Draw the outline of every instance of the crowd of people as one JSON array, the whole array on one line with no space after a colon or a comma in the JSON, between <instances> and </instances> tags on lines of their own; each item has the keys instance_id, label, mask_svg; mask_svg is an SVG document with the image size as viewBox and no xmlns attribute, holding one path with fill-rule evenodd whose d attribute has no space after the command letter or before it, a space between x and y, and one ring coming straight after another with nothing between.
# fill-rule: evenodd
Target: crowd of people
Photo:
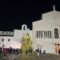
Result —
<instances>
[{"instance_id":1,"label":"crowd of people","mask_svg":"<svg viewBox=\"0 0 60 60\"><path fill-rule=\"evenodd\" d=\"M36 48L36 52L38 56L41 54L46 54L46 51L44 49L42 53L42 50L38 48L37 50Z\"/></svg>"},{"instance_id":2,"label":"crowd of people","mask_svg":"<svg viewBox=\"0 0 60 60\"><path fill-rule=\"evenodd\" d=\"M20 53L20 49L14 49L10 47L11 48L1 48L0 46L0 54L3 54L5 56L8 54L19 54Z\"/></svg>"},{"instance_id":3,"label":"crowd of people","mask_svg":"<svg viewBox=\"0 0 60 60\"><path fill-rule=\"evenodd\" d=\"M22 50L20 49L13 49L12 47L8 48L1 48L0 46L0 54L3 54L5 56L8 54L17 54L15 55L22 53ZM33 50L33 49L30 48L28 52L27 49L25 53L27 55L28 54L32 54ZM36 49L36 51L35 51L39 57L40 53L41 55L42 53L41 49ZM45 54L46 53L44 49L43 54Z\"/></svg>"},{"instance_id":4,"label":"crowd of people","mask_svg":"<svg viewBox=\"0 0 60 60\"><path fill-rule=\"evenodd\" d=\"M32 54L33 50L31 47L30 49L26 50L25 52L26 56L28 54Z\"/></svg>"}]
</instances>

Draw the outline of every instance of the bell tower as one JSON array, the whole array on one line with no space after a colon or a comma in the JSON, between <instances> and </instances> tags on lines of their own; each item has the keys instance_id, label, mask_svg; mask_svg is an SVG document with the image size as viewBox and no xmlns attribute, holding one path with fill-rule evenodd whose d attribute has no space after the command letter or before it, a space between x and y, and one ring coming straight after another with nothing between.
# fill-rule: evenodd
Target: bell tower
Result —
<instances>
[{"instance_id":1,"label":"bell tower","mask_svg":"<svg viewBox=\"0 0 60 60\"><path fill-rule=\"evenodd\" d=\"M25 24L22 25L22 30L26 30L27 29L27 25Z\"/></svg>"},{"instance_id":2,"label":"bell tower","mask_svg":"<svg viewBox=\"0 0 60 60\"><path fill-rule=\"evenodd\" d=\"M57 6L53 5L53 11L56 11L56 7Z\"/></svg>"}]
</instances>

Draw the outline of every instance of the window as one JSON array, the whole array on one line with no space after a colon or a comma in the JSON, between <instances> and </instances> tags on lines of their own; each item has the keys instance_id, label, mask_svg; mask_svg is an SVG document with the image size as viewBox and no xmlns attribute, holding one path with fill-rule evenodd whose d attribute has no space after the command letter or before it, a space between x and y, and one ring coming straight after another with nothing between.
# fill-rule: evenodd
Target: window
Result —
<instances>
[{"instance_id":1,"label":"window","mask_svg":"<svg viewBox=\"0 0 60 60\"><path fill-rule=\"evenodd\" d=\"M39 38L41 38L41 31L39 31Z\"/></svg>"},{"instance_id":2,"label":"window","mask_svg":"<svg viewBox=\"0 0 60 60\"><path fill-rule=\"evenodd\" d=\"M48 38L52 38L52 36L51 31L48 31Z\"/></svg>"},{"instance_id":3,"label":"window","mask_svg":"<svg viewBox=\"0 0 60 60\"><path fill-rule=\"evenodd\" d=\"M5 39L2 39L2 43L4 40Z\"/></svg>"},{"instance_id":4,"label":"window","mask_svg":"<svg viewBox=\"0 0 60 60\"><path fill-rule=\"evenodd\" d=\"M50 31L36 31L36 37L39 38L52 38L52 32Z\"/></svg>"},{"instance_id":5,"label":"window","mask_svg":"<svg viewBox=\"0 0 60 60\"><path fill-rule=\"evenodd\" d=\"M44 31L44 38L47 38L47 31Z\"/></svg>"},{"instance_id":6,"label":"window","mask_svg":"<svg viewBox=\"0 0 60 60\"><path fill-rule=\"evenodd\" d=\"M59 38L58 29L56 27L54 30L54 34L55 38Z\"/></svg>"},{"instance_id":7,"label":"window","mask_svg":"<svg viewBox=\"0 0 60 60\"><path fill-rule=\"evenodd\" d=\"M7 40L10 41L10 39Z\"/></svg>"},{"instance_id":8,"label":"window","mask_svg":"<svg viewBox=\"0 0 60 60\"><path fill-rule=\"evenodd\" d=\"M36 37L38 38L42 38L43 36L42 31L36 31Z\"/></svg>"},{"instance_id":9,"label":"window","mask_svg":"<svg viewBox=\"0 0 60 60\"><path fill-rule=\"evenodd\" d=\"M43 31L40 31L40 36L42 39L43 35Z\"/></svg>"},{"instance_id":10,"label":"window","mask_svg":"<svg viewBox=\"0 0 60 60\"><path fill-rule=\"evenodd\" d=\"M45 31L45 37L48 38L48 31Z\"/></svg>"},{"instance_id":11,"label":"window","mask_svg":"<svg viewBox=\"0 0 60 60\"><path fill-rule=\"evenodd\" d=\"M48 38L50 38L50 31L48 31Z\"/></svg>"},{"instance_id":12,"label":"window","mask_svg":"<svg viewBox=\"0 0 60 60\"><path fill-rule=\"evenodd\" d=\"M38 39L38 36L39 32L37 30L36 32L36 36Z\"/></svg>"}]
</instances>

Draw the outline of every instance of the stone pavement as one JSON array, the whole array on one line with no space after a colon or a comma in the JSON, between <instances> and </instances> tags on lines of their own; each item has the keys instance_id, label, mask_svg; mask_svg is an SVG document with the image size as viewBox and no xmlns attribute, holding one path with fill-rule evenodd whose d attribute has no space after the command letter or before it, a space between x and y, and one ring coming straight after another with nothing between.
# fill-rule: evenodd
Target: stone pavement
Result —
<instances>
[{"instance_id":1,"label":"stone pavement","mask_svg":"<svg viewBox=\"0 0 60 60\"><path fill-rule=\"evenodd\" d=\"M20 54L18 55L13 54L9 56L8 59L9 60L13 60L19 56L20 56Z\"/></svg>"},{"instance_id":2,"label":"stone pavement","mask_svg":"<svg viewBox=\"0 0 60 60\"><path fill-rule=\"evenodd\" d=\"M27 55L18 54L20 55L10 54L12 55L9 55L5 57L3 57L5 58L1 60L60 60L60 54L59 56L57 55L47 54L43 55L45 54L42 54L39 56L35 54L29 55L25 56Z\"/></svg>"},{"instance_id":3,"label":"stone pavement","mask_svg":"<svg viewBox=\"0 0 60 60\"><path fill-rule=\"evenodd\" d=\"M11 54L6 56L5 56L0 60L13 60L19 56L21 55L19 54L20 55Z\"/></svg>"},{"instance_id":4,"label":"stone pavement","mask_svg":"<svg viewBox=\"0 0 60 60\"><path fill-rule=\"evenodd\" d=\"M32 55L28 56L21 55L18 57L13 60L60 60L60 55L56 55L48 54L43 55L45 54L41 54L40 56L36 55Z\"/></svg>"}]
</instances>

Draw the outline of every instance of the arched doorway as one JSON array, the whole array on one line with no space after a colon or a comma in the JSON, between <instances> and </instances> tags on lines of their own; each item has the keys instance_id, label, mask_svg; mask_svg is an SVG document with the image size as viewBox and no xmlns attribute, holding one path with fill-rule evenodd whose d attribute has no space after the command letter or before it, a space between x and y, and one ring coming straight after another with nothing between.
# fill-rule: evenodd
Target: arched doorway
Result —
<instances>
[{"instance_id":1,"label":"arched doorway","mask_svg":"<svg viewBox=\"0 0 60 60\"><path fill-rule=\"evenodd\" d=\"M59 55L60 53L60 48L59 50Z\"/></svg>"},{"instance_id":2,"label":"arched doorway","mask_svg":"<svg viewBox=\"0 0 60 60\"><path fill-rule=\"evenodd\" d=\"M60 54L60 44L59 43L55 43L55 52L56 54Z\"/></svg>"}]
</instances>

